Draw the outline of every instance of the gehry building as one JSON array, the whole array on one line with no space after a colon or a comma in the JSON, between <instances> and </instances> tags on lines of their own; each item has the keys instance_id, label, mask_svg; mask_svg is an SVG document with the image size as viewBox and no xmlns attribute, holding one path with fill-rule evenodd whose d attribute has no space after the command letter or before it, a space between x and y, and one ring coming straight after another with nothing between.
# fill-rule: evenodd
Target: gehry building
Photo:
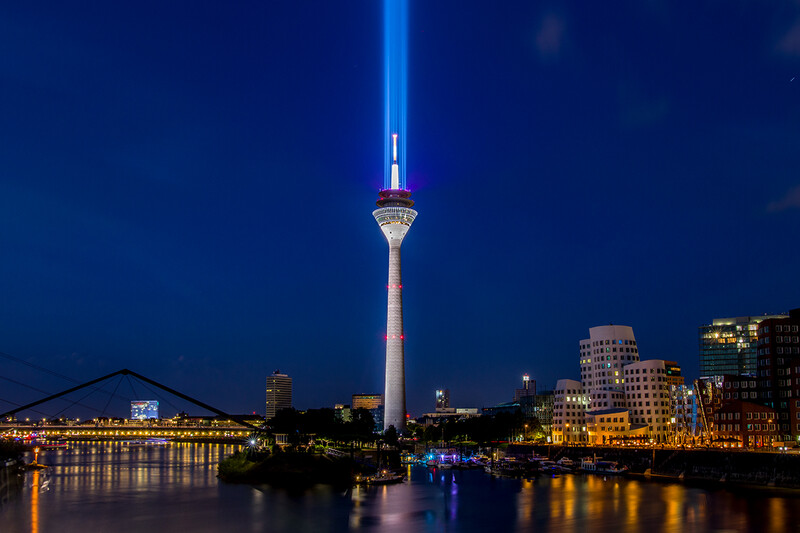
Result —
<instances>
[{"instance_id":1,"label":"gehry building","mask_svg":"<svg viewBox=\"0 0 800 533\"><path fill-rule=\"evenodd\" d=\"M579 342L579 356L581 380L559 380L556 388L553 421L553 440L557 443L592 443L596 444L651 439L657 442L667 442L675 430L670 388L682 384L680 369L675 362L660 360L641 361L638 346L632 328L628 326L608 325L590 328L590 337Z\"/></svg>"},{"instance_id":2,"label":"gehry building","mask_svg":"<svg viewBox=\"0 0 800 533\"><path fill-rule=\"evenodd\" d=\"M609 325L590 328L590 339L580 340L580 352L581 380L584 386L590 390L623 390L623 379L622 370L623 366L640 360L638 348L631 326Z\"/></svg>"},{"instance_id":3,"label":"gehry building","mask_svg":"<svg viewBox=\"0 0 800 533\"><path fill-rule=\"evenodd\" d=\"M588 397L584 392L583 387L580 381L568 379L562 379L557 381L556 387L554 391L554 400L552 434L554 442L564 444L588 442L588 435L585 422Z\"/></svg>"},{"instance_id":4,"label":"gehry building","mask_svg":"<svg viewBox=\"0 0 800 533\"><path fill-rule=\"evenodd\" d=\"M634 363L626 366L624 370L625 388L625 399L632 424L648 427L651 435L659 442L667 441L674 428L670 427L673 413L670 400L670 383L668 379L665 361L653 359Z\"/></svg>"}]
</instances>

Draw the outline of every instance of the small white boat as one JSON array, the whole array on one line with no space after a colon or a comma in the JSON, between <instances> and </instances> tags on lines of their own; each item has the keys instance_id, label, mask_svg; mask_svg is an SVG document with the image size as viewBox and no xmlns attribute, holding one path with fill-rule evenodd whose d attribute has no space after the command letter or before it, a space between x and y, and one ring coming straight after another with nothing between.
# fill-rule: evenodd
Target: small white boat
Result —
<instances>
[{"instance_id":1,"label":"small white boat","mask_svg":"<svg viewBox=\"0 0 800 533\"><path fill-rule=\"evenodd\" d=\"M563 457L557 461L557 464L564 467L571 468L575 466L575 462L571 459L567 457Z\"/></svg>"}]
</instances>

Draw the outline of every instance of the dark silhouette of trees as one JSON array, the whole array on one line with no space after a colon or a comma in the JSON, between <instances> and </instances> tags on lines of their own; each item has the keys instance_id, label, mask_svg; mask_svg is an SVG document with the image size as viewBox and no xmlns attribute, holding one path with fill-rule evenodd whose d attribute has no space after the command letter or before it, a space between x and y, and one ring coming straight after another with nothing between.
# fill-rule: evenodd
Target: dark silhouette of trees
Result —
<instances>
[{"instance_id":1,"label":"dark silhouette of trees","mask_svg":"<svg viewBox=\"0 0 800 533\"><path fill-rule=\"evenodd\" d=\"M367 409L356 409L352 411L352 420L346 422L336 417L335 410L328 408L320 409L312 409L302 412L292 409L285 409L278 412L273 418L268 421L268 431L271 435L280 434L287 434L289 443L295 445L304 444L312 437L341 442L350 442L354 441L369 442L376 440L374 417Z\"/></svg>"},{"instance_id":2,"label":"dark silhouette of trees","mask_svg":"<svg viewBox=\"0 0 800 533\"><path fill-rule=\"evenodd\" d=\"M398 433L395 427L392 424L384 433L383 438L384 442L388 445L395 446L398 444Z\"/></svg>"},{"instance_id":3,"label":"dark silhouette of trees","mask_svg":"<svg viewBox=\"0 0 800 533\"><path fill-rule=\"evenodd\" d=\"M525 424L528 423L527 432L531 433L533 421L525 419L520 410L513 413L500 413L494 416L485 416L469 418L460 420L450 419L433 426L429 426L422 430L422 440L429 442L443 441L448 442L462 442L469 441L484 444L499 441L512 441L526 432Z\"/></svg>"}]
</instances>

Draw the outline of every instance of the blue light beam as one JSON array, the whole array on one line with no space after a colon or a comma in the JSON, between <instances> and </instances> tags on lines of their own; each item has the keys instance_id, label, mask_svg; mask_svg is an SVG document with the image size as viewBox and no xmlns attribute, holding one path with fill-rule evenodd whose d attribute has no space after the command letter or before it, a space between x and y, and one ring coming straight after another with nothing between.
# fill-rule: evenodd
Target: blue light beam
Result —
<instances>
[{"instance_id":1,"label":"blue light beam","mask_svg":"<svg viewBox=\"0 0 800 533\"><path fill-rule=\"evenodd\" d=\"M384 0L385 103L385 113L384 188L390 188L391 168L393 160L393 134L398 134L397 158L399 169L399 187L406 190L406 177L407 113L408 35L408 0Z\"/></svg>"}]
</instances>

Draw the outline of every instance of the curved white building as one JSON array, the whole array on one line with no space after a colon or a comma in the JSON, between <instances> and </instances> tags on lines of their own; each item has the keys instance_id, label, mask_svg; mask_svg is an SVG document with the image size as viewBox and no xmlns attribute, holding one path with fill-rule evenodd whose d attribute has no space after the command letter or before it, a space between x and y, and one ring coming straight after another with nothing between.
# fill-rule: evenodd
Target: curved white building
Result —
<instances>
[{"instance_id":1,"label":"curved white building","mask_svg":"<svg viewBox=\"0 0 800 533\"><path fill-rule=\"evenodd\" d=\"M658 442L666 442L670 440L674 431L670 395L670 382L667 373L665 361L656 359L637 362L626 366L624 370L625 380L625 392L627 407L630 412L630 423L647 425L650 429L651 438Z\"/></svg>"},{"instance_id":2,"label":"curved white building","mask_svg":"<svg viewBox=\"0 0 800 533\"><path fill-rule=\"evenodd\" d=\"M631 327L618 325L590 327L590 339L580 340L580 357L581 381L585 390L614 390L623 391L624 376L623 371L624 366L640 360L637 344Z\"/></svg>"},{"instance_id":3,"label":"curved white building","mask_svg":"<svg viewBox=\"0 0 800 533\"><path fill-rule=\"evenodd\" d=\"M567 379L558 380L554 392L554 405L552 430L553 442L561 444L582 443L587 442L587 430L585 420L585 416L588 403L588 397L579 381Z\"/></svg>"},{"instance_id":4,"label":"curved white building","mask_svg":"<svg viewBox=\"0 0 800 533\"><path fill-rule=\"evenodd\" d=\"M631 327L609 325L590 328L590 337L580 341L580 357L581 381L559 380L555 394L553 434L555 443L586 442L604 444L623 438L651 439L656 442L668 442L672 440L676 424L673 403L670 398L671 385L682 385L680 369L675 362L660 360L641 361L638 346Z\"/></svg>"}]
</instances>

